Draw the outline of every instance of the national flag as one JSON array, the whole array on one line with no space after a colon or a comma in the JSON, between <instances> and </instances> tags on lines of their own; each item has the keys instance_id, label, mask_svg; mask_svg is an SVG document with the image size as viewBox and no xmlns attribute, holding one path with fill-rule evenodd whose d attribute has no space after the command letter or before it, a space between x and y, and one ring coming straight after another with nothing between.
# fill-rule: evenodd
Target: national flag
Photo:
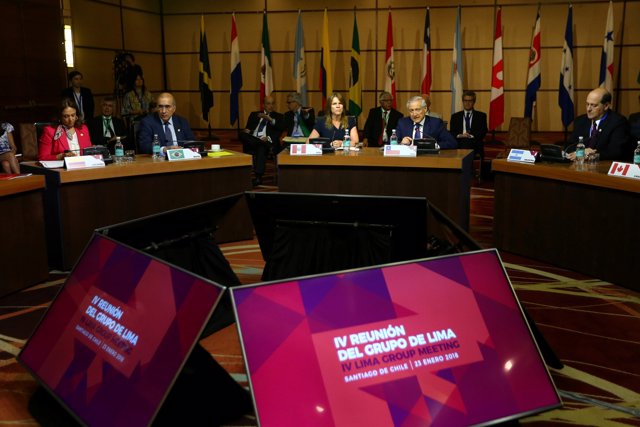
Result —
<instances>
[{"instance_id":1,"label":"national flag","mask_svg":"<svg viewBox=\"0 0 640 427\"><path fill-rule=\"evenodd\" d=\"M566 129L574 119L575 115L574 106L573 60L572 52L573 48L573 41L572 30L573 32L572 6L569 5L568 15L567 19L561 64L558 102L562 112L562 123Z\"/></svg>"},{"instance_id":2,"label":"national flag","mask_svg":"<svg viewBox=\"0 0 640 427\"><path fill-rule=\"evenodd\" d=\"M613 76L614 66L613 62L614 58L614 38L613 15L613 8L612 1L610 0L607 16L603 47L601 57L600 67L599 86L604 88L611 93L613 85Z\"/></svg>"},{"instance_id":3,"label":"national flag","mask_svg":"<svg viewBox=\"0 0 640 427\"><path fill-rule=\"evenodd\" d=\"M235 14L232 14L230 62L230 79L231 83L230 98L230 124L233 125L239 117L239 93L242 86L242 72L241 68L239 44L236 23Z\"/></svg>"},{"instance_id":4,"label":"national flag","mask_svg":"<svg viewBox=\"0 0 640 427\"><path fill-rule=\"evenodd\" d=\"M430 94L432 83L431 51L430 34L430 11L427 7L425 18L423 46L422 65L422 71L421 94Z\"/></svg>"},{"instance_id":5,"label":"national flag","mask_svg":"<svg viewBox=\"0 0 640 427\"><path fill-rule=\"evenodd\" d=\"M385 91L391 93L393 99L391 107L396 108L396 92L395 71L394 54L392 20L391 11L389 11L387 33L387 39L385 61Z\"/></svg>"},{"instance_id":6,"label":"national flag","mask_svg":"<svg viewBox=\"0 0 640 427\"><path fill-rule=\"evenodd\" d=\"M303 28L302 23L301 12L299 9L295 40L295 46L293 68L293 76L296 82L296 87L297 91L301 96L302 102L304 106L308 105L307 100L307 80L306 82L307 74L304 44Z\"/></svg>"},{"instance_id":7,"label":"national flag","mask_svg":"<svg viewBox=\"0 0 640 427\"><path fill-rule=\"evenodd\" d=\"M354 23L352 40L351 61L350 83L349 96L349 113L355 117L359 116L362 110L362 92L360 70L360 54L359 37L356 16L354 11Z\"/></svg>"},{"instance_id":8,"label":"national flag","mask_svg":"<svg viewBox=\"0 0 640 427\"><path fill-rule=\"evenodd\" d=\"M271 55L266 11L264 11L263 18L262 43L261 56L261 74L260 97L260 103L262 106L262 101L264 97L270 95L273 90L273 81L271 61Z\"/></svg>"},{"instance_id":9,"label":"national flag","mask_svg":"<svg viewBox=\"0 0 640 427\"><path fill-rule=\"evenodd\" d=\"M454 113L463 109L462 99L463 83L462 55L461 34L460 19L461 21L461 9L458 5L456 19L456 26L454 36L454 40L452 62L452 69L450 89L452 94L451 112L452 116Z\"/></svg>"},{"instance_id":10,"label":"national flag","mask_svg":"<svg viewBox=\"0 0 640 427\"><path fill-rule=\"evenodd\" d=\"M489 116L489 130L494 130L504 123L504 68L502 46L501 8L499 6L496 16L495 33L493 51L493 58L492 75L491 92Z\"/></svg>"},{"instance_id":11,"label":"national flag","mask_svg":"<svg viewBox=\"0 0 640 427\"><path fill-rule=\"evenodd\" d=\"M533 35L530 52L525 100L525 109L524 116L527 117L532 118L533 114L533 107L536 100L537 92L541 85L541 71L540 67L541 47L540 24L540 11L538 8Z\"/></svg>"},{"instance_id":12,"label":"national flag","mask_svg":"<svg viewBox=\"0 0 640 427\"><path fill-rule=\"evenodd\" d=\"M327 96L332 93L333 90L332 86L331 67L330 55L329 34L329 30L327 9L325 9L323 19L323 28L320 63L320 87L322 95L322 107L325 108Z\"/></svg>"},{"instance_id":13,"label":"national flag","mask_svg":"<svg viewBox=\"0 0 640 427\"><path fill-rule=\"evenodd\" d=\"M213 100L212 83L207 43L204 20L204 16L201 15L200 41L199 62L199 85L203 120L209 122L209 111L213 104Z\"/></svg>"}]
</instances>

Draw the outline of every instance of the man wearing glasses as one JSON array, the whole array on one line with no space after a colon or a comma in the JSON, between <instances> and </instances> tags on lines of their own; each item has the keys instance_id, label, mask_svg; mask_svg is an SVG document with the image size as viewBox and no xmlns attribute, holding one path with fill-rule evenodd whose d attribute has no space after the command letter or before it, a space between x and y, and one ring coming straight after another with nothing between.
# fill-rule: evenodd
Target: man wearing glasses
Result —
<instances>
[{"instance_id":1,"label":"man wearing glasses","mask_svg":"<svg viewBox=\"0 0 640 427\"><path fill-rule=\"evenodd\" d=\"M284 126L288 136L295 137L308 137L315 124L315 113L313 107L303 107L301 96L298 92L292 92L287 97L287 101L288 111L284 113Z\"/></svg>"},{"instance_id":2,"label":"man wearing glasses","mask_svg":"<svg viewBox=\"0 0 640 427\"><path fill-rule=\"evenodd\" d=\"M393 98L391 94L385 91L380 94L379 99L380 107L370 109L364 128L364 145L373 147L387 145L393 129L396 129L398 121L403 117L402 113L392 107Z\"/></svg>"},{"instance_id":3,"label":"man wearing glasses","mask_svg":"<svg viewBox=\"0 0 640 427\"><path fill-rule=\"evenodd\" d=\"M483 141L488 131L486 113L473 109L476 102L476 92L468 90L463 92L462 98L463 104L463 110L453 114L450 119L450 132L457 140L460 148L474 150L474 156L479 155L481 162L481 166L484 158L484 146Z\"/></svg>"},{"instance_id":4,"label":"man wearing glasses","mask_svg":"<svg viewBox=\"0 0 640 427\"><path fill-rule=\"evenodd\" d=\"M427 104L423 97L416 96L409 99L407 103L407 108L409 113L409 117L404 117L398 121L397 134L400 143L406 145L412 145L414 140L424 139L429 137L433 138L441 149L455 149L458 145L456 139L451 136L441 119L427 115Z\"/></svg>"},{"instance_id":5,"label":"man wearing glasses","mask_svg":"<svg viewBox=\"0 0 640 427\"><path fill-rule=\"evenodd\" d=\"M176 110L176 105L174 97L169 93L161 93L157 99L157 112L147 115L140 123L140 128L138 138L139 149L140 153L152 154L153 136L157 134L163 151L165 154L167 149L180 148L181 142L195 140L194 136L186 119L174 114Z\"/></svg>"}]
</instances>

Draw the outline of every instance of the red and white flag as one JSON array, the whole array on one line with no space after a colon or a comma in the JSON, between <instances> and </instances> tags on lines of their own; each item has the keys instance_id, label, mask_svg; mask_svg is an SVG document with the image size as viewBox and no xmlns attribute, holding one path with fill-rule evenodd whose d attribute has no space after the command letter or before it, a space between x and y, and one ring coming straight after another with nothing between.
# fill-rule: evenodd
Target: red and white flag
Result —
<instances>
[{"instance_id":1,"label":"red and white flag","mask_svg":"<svg viewBox=\"0 0 640 427\"><path fill-rule=\"evenodd\" d=\"M491 92L489 118L489 131L497 129L500 125L504 123L504 69L502 49L501 14L500 6L497 11L496 19L494 45L493 50L493 60L492 73Z\"/></svg>"},{"instance_id":2,"label":"red and white flag","mask_svg":"<svg viewBox=\"0 0 640 427\"><path fill-rule=\"evenodd\" d=\"M429 8L427 8L425 18L422 61L422 71L421 94L430 94L432 83L431 51L430 44L430 15Z\"/></svg>"},{"instance_id":3,"label":"red and white flag","mask_svg":"<svg viewBox=\"0 0 640 427\"><path fill-rule=\"evenodd\" d=\"M386 91L392 94L393 100L392 106L396 109L396 94L395 71L393 48L393 41L392 20L391 11L389 11L388 20L387 38L386 53L385 57L386 61L385 66L385 91Z\"/></svg>"}]
</instances>

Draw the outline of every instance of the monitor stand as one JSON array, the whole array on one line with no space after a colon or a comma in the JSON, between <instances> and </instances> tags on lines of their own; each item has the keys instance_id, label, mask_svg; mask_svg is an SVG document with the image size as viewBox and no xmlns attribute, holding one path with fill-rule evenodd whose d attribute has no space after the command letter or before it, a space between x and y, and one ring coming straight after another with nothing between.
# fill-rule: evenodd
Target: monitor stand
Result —
<instances>
[{"instance_id":1,"label":"monitor stand","mask_svg":"<svg viewBox=\"0 0 640 427\"><path fill-rule=\"evenodd\" d=\"M210 355L204 348L197 344L194 348L159 411L152 425L156 426L195 425L203 423L216 426L236 420L246 414L254 414L250 393L237 383ZM42 427L73 427L82 425L46 390L41 386L36 389L28 404L29 412Z\"/></svg>"}]
</instances>

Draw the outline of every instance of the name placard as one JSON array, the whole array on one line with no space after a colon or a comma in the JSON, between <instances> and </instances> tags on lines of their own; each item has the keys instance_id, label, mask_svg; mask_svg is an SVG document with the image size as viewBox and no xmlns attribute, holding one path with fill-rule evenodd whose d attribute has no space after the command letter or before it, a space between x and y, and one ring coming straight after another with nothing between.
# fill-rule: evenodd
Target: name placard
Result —
<instances>
[{"instance_id":1,"label":"name placard","mask_svg":"<svg viewBox=\"0 0 640 427\"><path fill-rule=\"evenodd\" d=\"M528 150L515 149L511 149L507 158L508 161L524 163L531 164L535 163L535 155Z\"/></svg>"},{"instance_id":2,"label":"name placard","mask_svg":"<svg viewBox=\"0 0 640 427\"><path fill-rule=\"evenodd\" d=\"M64 160L65 166L67 170L83 169L88 168L105 167L105 164L102 155L84 155L82 156L77 156L65 157Z\"/></svg>"},{"instance_id":3,"label":"name placard","mask_svg":"<svg viewBox=\"0 0 640 427\"><path fill-rule=\"evenodd\" d=\"M201 159L201 155L198 153L190 149L168 149L167 152L167 157L169 161L177 161L197 159Z\"/></svg>"},{"instance_id":4,"label":"name placard","mask_svg":"<svg viewBox=\"0 0 640 427\"><path fill-rule=\"evenodd\" d=\"M291 144L290 149L290 155L294 156L315 155L322 155L322 146L318 144Z\"/></svg>"},{"instance_id":5,"label":"name placard","mask_svg":"<svg viewBox=\"0 0 640 427\"><path fill-rule=\"evenodd\" d=\"M398 144L394 145L384 145L383 156L400 157L417 157L417 146L413 145L409 146L407 145Z\"/></svg>"},{"instance_id":6,"label":"name placard","mask_svg":"<svg viewBox=\"0 0 640 427\"><path fill-rule=\"evenodd\" d=\"M628 178L635 179L640 179L640 166L635 164L626 163L620 162L613 162L608 172L608 175Z\"/></svg>"}]
</instances>

